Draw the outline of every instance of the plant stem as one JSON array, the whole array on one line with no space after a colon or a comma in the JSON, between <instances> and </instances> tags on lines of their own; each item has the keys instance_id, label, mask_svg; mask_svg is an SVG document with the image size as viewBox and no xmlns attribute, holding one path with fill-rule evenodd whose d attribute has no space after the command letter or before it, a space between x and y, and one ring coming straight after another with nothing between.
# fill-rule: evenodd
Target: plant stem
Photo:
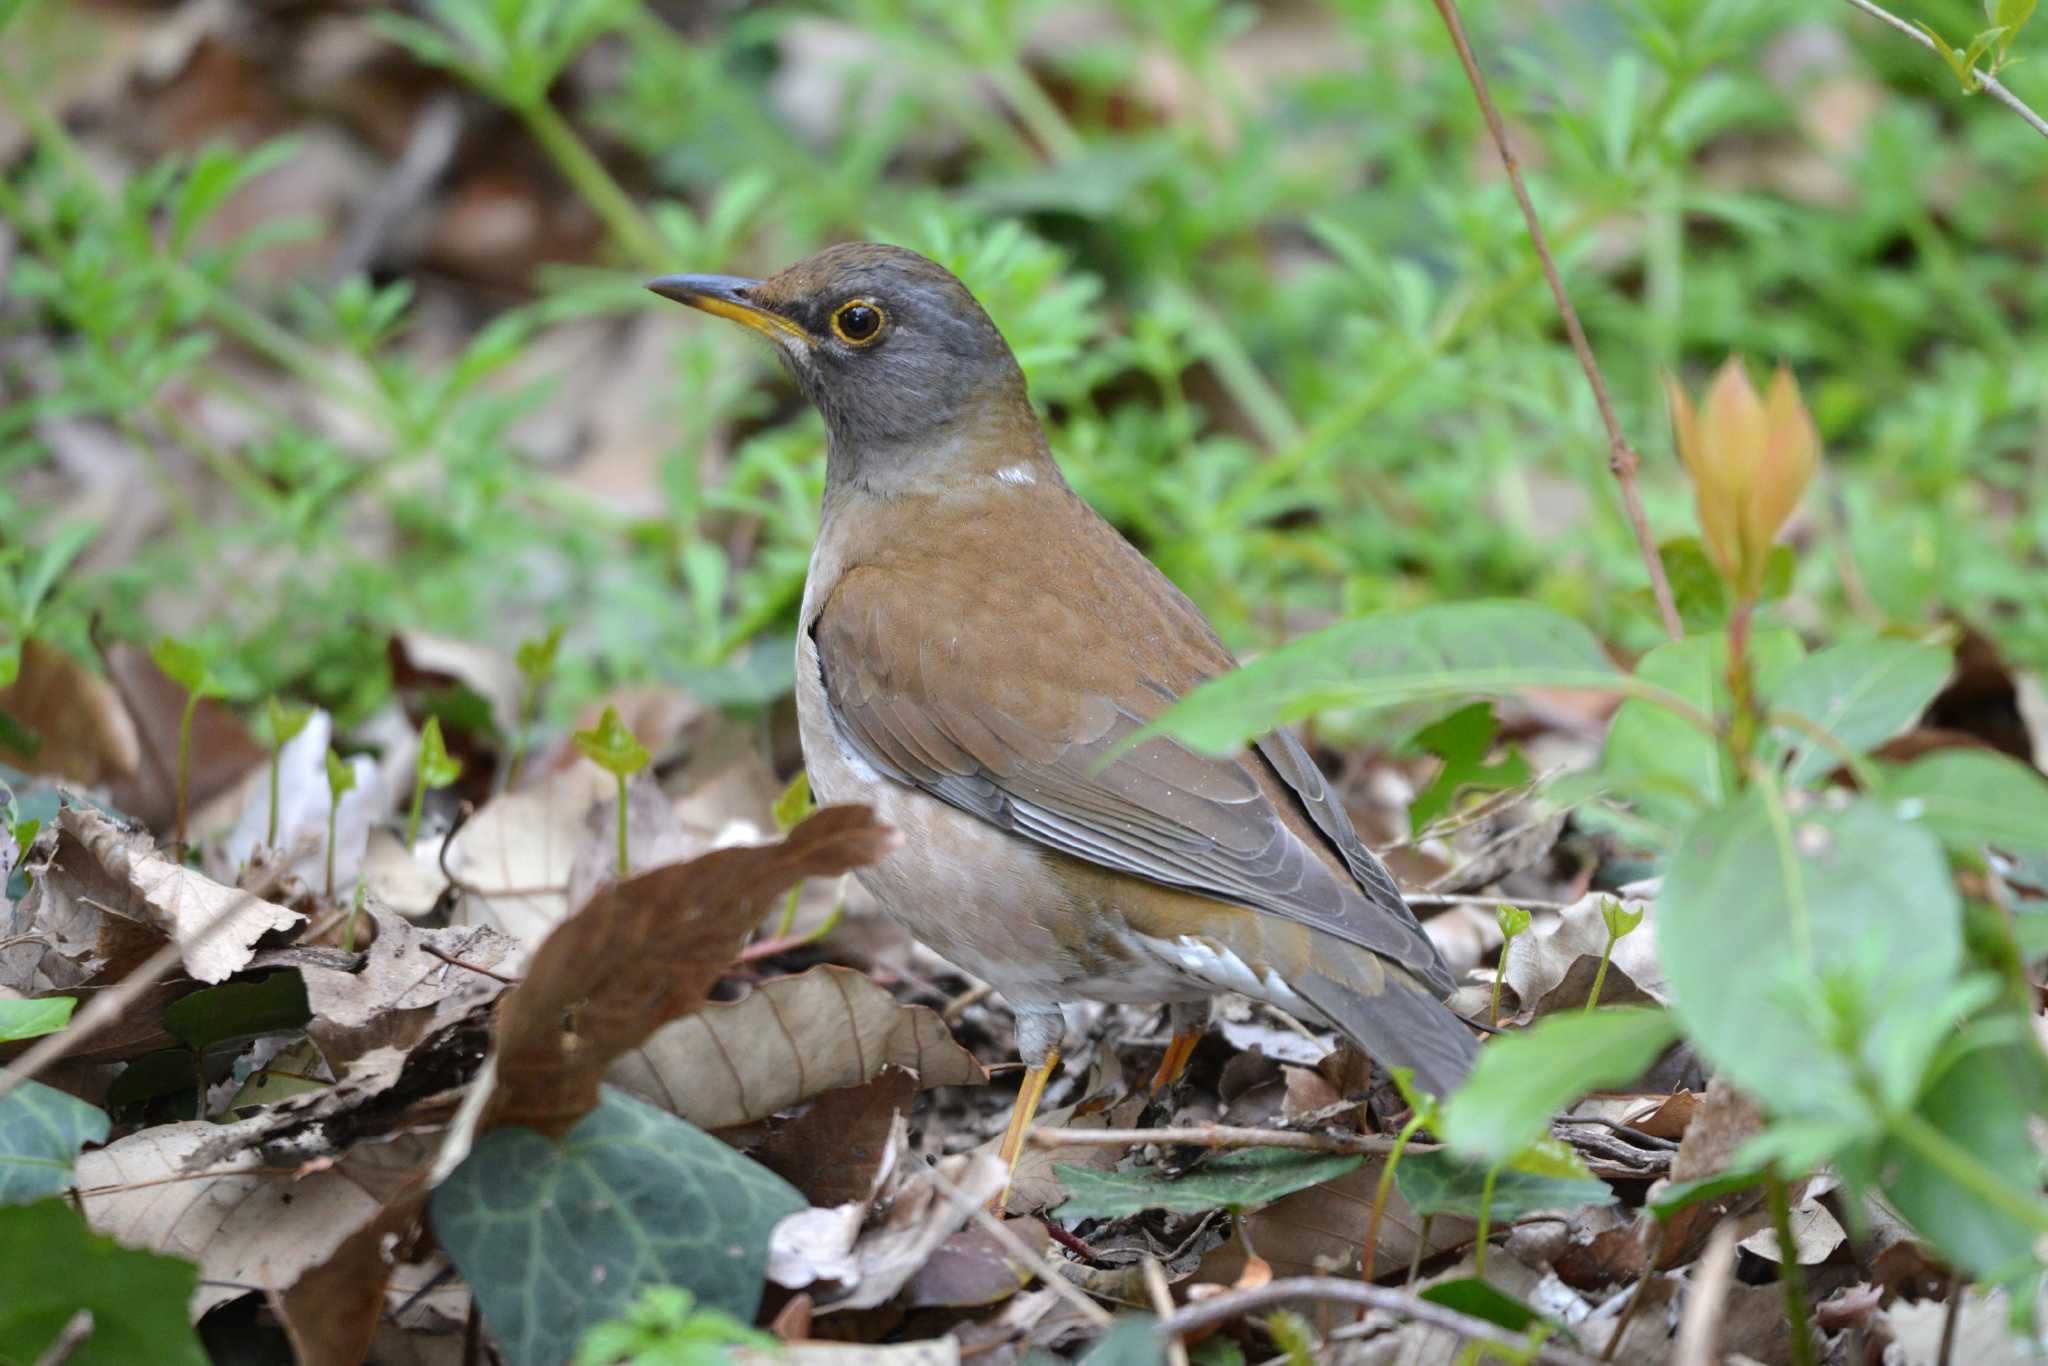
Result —
<instances>
[{"instance_id":1,"label":"plant stem","mask_svg":"<svg viewBox=\"0 0 2048 1366\"><path fill-rule=\"evenodd\" d=\"M1497 1162L1488 1168L1482 1187L1481 1204L1476 1234L1475 1257L1475 1274L1483 1279L1490 1235L1491 1209L1499 1172L1505 1162Z\"/></svg>"},{"instance_id":2,"label":"plant stem","mask_svg":"<svg viewBox=\"0 0 2048 1366\"><path fill-rule=\"evenodd\" d=\"M664 254L660 239L649 221L577 133L544 96L516 110L577 191L601 217L620 247L638 264L651 268L658 268Z\"/></svg>"},{"instance_id":3,"label":"plant stem","mask_svg":"<svg viewBox=\"0 0 2048 1366\"><path fill-rule=\"evenodd\" d=\"M1789 1199L1785 1183L1774 1171L1766 1176L1767 1199L1778 1245L1780 1260L1780 1279L1792 1341L1791 1346L1794 1366L1816 1366L1802 1275L1797 1254L1797 1245L1791 1227Z\"/></svg>"},{"instance_id":4,"label":"plant stem","mask_svg":"<svg viewBox=\"0 0 2048 1366\"><path fill-rule=\"evenodd\" d=\"M1397 1134L1394 1147L1389 1154L1377 1185L1368 1225L1361 1265L1361 1279L1369 1284L1374 1278L1379 1234L1383 1215L1393 1187L1395 1170L1410 1141L1422 1126L1422 1115L1412 1115Z\"/></svg>"},{"instance_id":5,"label":"plant stem","mask_svg":"<svg viewBox=\"0 0 2048 1366\"><path fill-rule=\"evenodd\" d=\"M192 729L200 695L196 691L188 693L180 722L176 801L176 817L174 843L181 861L186 844L190 783Z\"/></svg>"},{"instance_id":6,"label":"plant stem","mask_svg":"<svg viewBox=\"0 0 2048 1366\"><path fill-rule=\"evenodd\" d=\"M2014 112L2033 129L2048 138L2048 123L1994 77L1978 71L1975 75L1987 92ZM1932 40L1909 24L1868 0L1846 0L1849 4L1892 27L1931 52L1939 52Z\"/></svg>"},{"instance_id":7,"label":"plant stem","mask_svg":"<svg viewBox=\"0 0 2048 1366\"><path fill-rule=\"evenodd\" d=\"M792 931L799 904L801 889L800 885L791 889L786 899L784 909L773 938L779 940L787 939Z\"/></svg>"},{"instance_id":8,"label":"plant stem","mask_svg":"<svg viewBox=\"0 0 2048 1366\"><path fill-rule=\"evenodd\" d=\"M1590 1013L1596 1008L1608 970L1613 950L1619 938L1610 930L1605 941L1593 984L1590 990L1588 999L1583 1009L1585 1013Z\"/></svg>"},{"instance_id":9,"label":"plant stem","mask_svg":"<svg viewBox=\"0 0 2048 1366\"><path fill-rule=\"evenodd\" d=\"M366 885L363 879L359 876L356 882L352 906L344 928L343 947L346 952L354 952L356 928L360 914L364 906Z\"/></svg>"},{"instance_id":10,"label":"plant stem","mask_svg":"<svg viewBox=\"0 0 2048 1366\"><path fill-rule=\"evenodd\" d=\"M1559 274L1506 135L1503 121L1471 48L1455 0L1433 0L1447 28L1503 164L1535 250L1609 436L1609 467L1621 490L1627 517L1638 543L1666 631L1672 639L1682 638L1683 630L1673 592L1652 535L1636 477L1641 459L1623 434L1605 382L1577 314Z\"/></svg>"},{"instance_id":11,"label":"plant stem","mask_svg":"<svg viewBox=\"0 0 2048 1366\"><path fill-rule=\"evenodd\" d=\"M417 840L423 809L424 793L426 789L426 772L423 764L416 764L416 777L410 805L405 845L409 852Z\"/></svg>"},{"instance_id":12,"label":"plant stem","mask_svg":"<svg viewBox=\"0 0 2048 1366\"><path fill-rule=\"evenodd\" d=\"M1752 599L1737 603L1731 614L1727 633L1728 647L1727 678L1732 707L1726 744L1733 764L1733 781L1737 790L1746 784L1759 730L1753 674L1749 656L1750 630L1755 604Z\"/></svg>"},{"instance_id":13,"label":"plant stem","mask_svg":"<svg viewBox=\"0 0 2048 1366\"><path fill-rule=\"evenodd\" d=\"M327 832L325 856L325 899L331 904L334 897L334 875L338 809L341 795L330 791L330 804L327 820Z\"/></svg>"},{"instance_id":14,"label":"plant stem","mask_svg":"<svg viewBox=\"0 0 2048 1366\"><path fill-rule=\"evenodd\" d=\"M618 875L622 879L628 876L629 866L628 862L627 821L627 779L625 773L617 773L615 777L617 792L617 849Z\"/></svg>"},{"instance_id":15,"label":"plant stem","mask_svg":"<svg viewBox=\"0 0 2048 1366\"><path fill-rule=\"evenodd\" d=\"M276 848L279 817L279 796L281 777L281 745L273 745L271 752L269 770L268 811L266 847Z\"/></svg>"}]
</instances>

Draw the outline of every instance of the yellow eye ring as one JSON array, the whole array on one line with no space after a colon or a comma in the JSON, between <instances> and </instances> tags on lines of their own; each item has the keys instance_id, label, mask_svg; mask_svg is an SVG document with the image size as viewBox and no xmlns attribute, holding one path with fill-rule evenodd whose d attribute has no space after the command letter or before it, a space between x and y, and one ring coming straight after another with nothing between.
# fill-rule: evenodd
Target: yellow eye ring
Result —
<instances>
[{"instance_id":1,"label":"yellow eye ring","mask_svg":"<svg viewBox=\"0 0 2048 1366\"><path fill-rule=\"evenodd\" d=\"M879 305L868 299L856 298L841 305L831 317L831 326L836 336L848 345L865 346L878 338L887 320L886 315Z\"/></svg>"}]
</instances>

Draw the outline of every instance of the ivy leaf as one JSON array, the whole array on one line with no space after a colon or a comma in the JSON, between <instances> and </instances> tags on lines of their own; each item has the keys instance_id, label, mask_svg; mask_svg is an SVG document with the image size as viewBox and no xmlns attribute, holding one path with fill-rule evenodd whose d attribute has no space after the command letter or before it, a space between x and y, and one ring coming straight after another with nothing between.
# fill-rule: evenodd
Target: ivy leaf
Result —
<instances>
[{"instance_id":1,"label":"ivy leaf","mask_svg":"<svg viewBox=\"0 0 2048 1366\"><path fill-rule=\"evenodd\" d=\"M1414 734L1409 746L1435 755L1443 761L1433 781L1410 805L1411 833L1418 833L1449 810L1461 793L1473 790L1497 791L1517 787L1529 781L1532 770L1518 748L1509 744L1500 760L1490 764L1485 761L1493 748L1499 729L1490 701L1478 701L1460 709Z\"/></svg>"},{"instance_id":2,"label":"ivy leaf","mask_svg":"<svg viewBox=\"0 0 2048 1366\"><path fill-rule=\"evenodd\" d=\"M28 1203L58 1193L71 1184L73 1159L85 1143L104 1140L109 1130L109 1118L103 1110L53 1088L30 1080L0 1098L0 1204Z\"/></svg>"},{"instance_id":3,"label":"ivy leaf","mask_svg":"<svg viewBox=\"0 0 2048 1366\"><path fill-rule=\"evenodd\" d=\"M1446 1149L1406 1153L1395 1169L1395 1183L1417 1216L1453 1215L1476 1219L1482 1211L1489 1164L1473 1162ZM1612 1204L1617 1199L1606 1183L1593 1178L1538 1174L1503 1165L1494 1178L1490 1216L1497 1225L1540 1211Z\"/></svg>"}]
</instances>

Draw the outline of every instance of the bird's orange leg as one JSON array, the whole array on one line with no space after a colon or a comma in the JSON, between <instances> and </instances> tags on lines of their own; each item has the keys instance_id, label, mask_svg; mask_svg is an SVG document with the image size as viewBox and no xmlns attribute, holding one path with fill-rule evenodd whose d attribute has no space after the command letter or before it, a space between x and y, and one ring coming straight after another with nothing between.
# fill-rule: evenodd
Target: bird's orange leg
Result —
<instances>
[{"instance_id":1,"label":"bird's orange leg","mask_svg":"<svg viewBox=\"0 0 2048 1366\"><path fill-rule=\"evenodd\" d=\"M1054 1046L1042 1065L1028 1069L1019 1092L998 1154L1006 1166L1005 1186L990 1205L991 1212L1000 1215L1007 1202L1009 1187L1020 1159L1025 1135L1038 1108L1051 1077L1059 1062L1060 1049Z\"/></svg>"},{"instance_id":2,"label":"bird's orange leg","mask_svg":"<svg viewBox=\"0 0 2048 1366\"><path fill-rule=\"evenodd\" d=\"M1150 1084L1150 1093L1155 1095L1180 1080L1204 1034L1202 1028L1191 1031L1176 1032L1165 1051L1161 1062Z\"/></svg>"}]
</instances>

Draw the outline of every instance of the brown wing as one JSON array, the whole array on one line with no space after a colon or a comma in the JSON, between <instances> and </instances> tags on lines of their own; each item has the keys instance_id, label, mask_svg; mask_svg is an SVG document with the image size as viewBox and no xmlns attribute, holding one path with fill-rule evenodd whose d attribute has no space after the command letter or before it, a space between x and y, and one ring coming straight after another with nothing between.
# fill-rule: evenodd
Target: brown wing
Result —
<instances>
[{"instance_id":1,"label":"brown wing","mask_svg":"<svg viewBox=\"0 0 2048 1366\"><path fill-rule=\"evenodd\" d=\"M1277 731L1238 759L1209 758L1157 737L1118 754L1118 746L1201 678L1235 666L1198 611L1112 530L1092 518L1080 556L1097 571L1076 590L1074 576L1014 566L989 574L961 568L989 562L971 553L861 566L844 574L811 625L828 700L842 741L880 772L1046 847L1130 874L1303 923L1385 956L1442 996L1453 990L1449 974L1382 865L1362 844L1314 765L1291 734Z\"/></svg>"}]
</instances>

